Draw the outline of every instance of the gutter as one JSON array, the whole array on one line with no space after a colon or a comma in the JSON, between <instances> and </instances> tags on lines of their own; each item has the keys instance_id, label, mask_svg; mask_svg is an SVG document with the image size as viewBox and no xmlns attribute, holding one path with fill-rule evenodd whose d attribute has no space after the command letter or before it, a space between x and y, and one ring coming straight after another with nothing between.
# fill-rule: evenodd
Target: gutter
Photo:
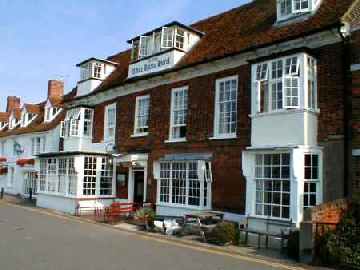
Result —
<instances>
[{"instance_id":1,"label":"gutter","mask_svg":"<svg viewBox=\"0 0 360 270\"><path fill-rule=\"evenodd\" d=\"M351 159L352 153L351 149L352 135L351 137L352 132L351 128L352 120L352 109L351 80L351 54L350 37L348 31L343 31L347 24L343 24L338 27L338 31L339 35L342 39L342 52L344 61L343 62L344 77L343 81L344 89L343 93L344 107L343 111L344 115L344 172L344 182L343 186L345 199L351 195L349 189L349 183L351 183L351 172L350 174L351 166Z\"/></svg>"}]
</instances>

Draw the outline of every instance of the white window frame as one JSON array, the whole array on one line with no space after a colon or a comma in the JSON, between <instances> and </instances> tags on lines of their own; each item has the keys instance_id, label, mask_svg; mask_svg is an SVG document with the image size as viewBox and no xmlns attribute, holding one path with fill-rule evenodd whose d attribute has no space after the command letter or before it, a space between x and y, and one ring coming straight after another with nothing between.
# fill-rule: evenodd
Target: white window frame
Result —
<instances>
[{"instance_id":1,"label":"white window frame","mask_svg":"<svg viewBox=\"0 0 360 270\"><path fill-rule=\"evenodd\" d=\"M291 220L292 196L296 196L296 194L292 194L292 166L293 162L291 153L287 152L269 152L265 153L257 153L254 160L255 164L254 169L255 170L254 175L255 186L254 201L254 216L261 218L269 218L277 220ZM280 194L280 205L272 201L271 203L266 202L265 197L265 193L271 193L271 198L273 201L273 196L276 192ZM265 215L265 206L271 207L271 214L274 207L280 207L280 216L278 217L272 215ZM289 163L288 166L283 163L283 155L288 155L289 159ZM272 182L272 190L270 191L265 188L265 182ZM273 163L273 156L280 156L280 163L278 164ZM283 177L283 168L288 167L288 178ZM284 195L289 195L289 205L283 203ZM273 171L280 167L279 172L279 177L273 177ZM271 160L272 160L270 164L266 164L265 160L265 156L271 156ZM276 190L274 187L274 182L280 183L280 190ZM288 217L284 217L283 211L286 207L288 210ZM284 189L284 182L288 182L289 191ZM257 207L262 205L262 214L259 214ZM257 156L262 156L261 163ZM262 188L257 182L262 183ZM258 192L262 194L262 196L258 196Z\"/></svg>"},{"instance_id":2,"label":"white window frame","mask_svg":"<svg viewBox=\"0 0 360 270\"><path fill-rule=\"evenodd\" d=\"M188 106L188 99L189 89L188 85L183 87L177 88L172 89L171 94L171 104L170 119L169 140L165 142L182 142L186 141L186 135L185 133L185 137L175 137L174 130L174 129L178 128L187 127ZM184 106L183 110L185 111L185 115L184 117L185 123L179 124L175 124L175 110L176 108L178 112L181 109L174 107L177 105L175 104L176 94L180 92L184 92L182 97L184 100Z\"/></svg>"},{"instance_id":3,"label":"white window frame","mask_svg":"<svg viewBox=\"0 0 360 270\"><path fill-rule=\"evenodd\" d=\"M116 103L114 103L107 106L106 106L105 110L104 129L104 140L107 142L113 142L115 141L116 127L117 110ZM110 118L111 114L113 114L113 119ZM114 111L111 113L109 112Z\"/></svg>"},{"instance_id":4,"label":"white window frame","mask_svg":"<svg viewBox=\"0 0 360 270\"><path fill-rule=\"evenodd\" d=\"M308 208L312 208L320 203L321 180L320 174L321 176L321 156L319 153L309 152L304 154L304 186L303 205L304 209ZM310 163L308 166L306 163L306 156L310 156ZM306 171L307 169L311 171L310 172L311 177L308 178L306 175ZM311 204L311 196L315 196L315 204ZM317 163L315 166L314 163L313 156L317 157ZM315 192L311 191L311 186L315 184ZM317 174L315 178L314 176L314 169L316 169Z\"/></svg>"},{"instance_id":5,"label":"white window frame","mask_svg":"<svg viewBox=\"0 0 360 270\"><path fill-rule=\"evenodd\" d=\"M290 19L293 17L296 17L300 15L311 11L315 9L317 5L312 1L314 0L278 0L277 4L277 8L278 12L277 11L278 17L278 21L282 21ZM290 7L290 13L282 13L282 9L281 7L283 3L288 2L289 2L291 3L287 3L288 7ZM307 2L308 7L306 8L302 7L305 1L306 2ZM300 3L300 8L296 8L297 3Z\"/></svg>"},{"instance_id":6,"label":"white window frame","mask_svg":"<svg viewBox=\"0 0 360 270\"><path fill-rule=\"evenodd\" d=\"M211 209L212 187L212 181L213 183L211 168L211 162L200 160L189 160L187 161L161 161L154 164L155 177L157 181L157 205L186 208L198 210ZM173 201L174 191L174 180L179 180L175 177L179 176L178 170L174 170L174 164L181 164L185 166L185 172L182 179L185 181L185 185L181 186L179 190L184 192L178 194L174 196L179 199L183 197L183 203L177 203ZM197 178L192 178L189 176L190 172L190 164L197 164ZM161 168L162 164L168 168L169 177L163 177L164 175ZM199 200L199 205L191 204L189 202L189 198L198 198ZM199 196L193 197L191 195L191 189L198 190L199 192ZM199 187L190 186L192 181L200 183ZM167 186L162 184L167 181ZM164 189L167 193L163 193ZM167 201L163 199L167 197Z\"/></svg>"},{"instance_id":7,"label":"white window frame","mask_svg":"<svg viewBox=\"0 0 360 270\"><path fill-rule=\"evenodd\" d=\"M80 126L82 126L82 133L81 131L82 136L88 138L92 138L93 130L93 109L85 108L82 111L82 120ZM85 129L86 125L88 127L87 131L90 132L87 134L85 133ZM90 117L88 118L86 118L86 114L89 113Z\"/></svg>"},{"instance_id":8,"label":"white window frame","mask_svg":"<svg viewBox=\"0 0 360 270\"><path fill-rule=\"evenodd\" d=\"M144 58L151 55L151 46L152 36L140 36L139 51L139 58Z\"/></svg>"},{"instance_id":9,"label":"white window frame","mask_svg":"<svg viewBox=\"0 0 360 270\"><path fill-rule=\"evenodd\" d=\"M252 113L253 115L258 114L279 112L291 109L305 109L319 113L317 101L317 82L316 59L305 53L296 54L273 59L252 65L252 82L253 88ZM274 107L274 87L275 83L282 86L281 90L281 107ZM313 94L315 99L314 104L314 108L310 107L308 94L309 88L309 80L311 80L314 93ZM282 73L281 77L274 77L275 70L273 70L273 64L275 65L281 62L282 69ZM297 85L290 94L286 91L289 80L296 81ZM264 77L259 76L259 69L267 63L268 73L267 77L263 76ZM313 76L309 77L309 67L310 59L313 66ZM260 89L266 85L266 94ZM296 56L297 58L297 63L293 60ZM262 108L263 101L266 107ZM280 67L278 64L276 68Z\"/></svg>"},{"instance_id":10,"label":"white window frame","mask_svg":"<svg viewBox=\"0 0 360 270\"><path fill-rule=\"evenodd\" d=\"M174 45L175 29L172 27L163 27L162 29L161 46L162 49L169 49L174 47ZM167 31L172 31L170 32L165 32ZM171 39L169 38L170 36L171 38ZM171 32L171 36L170 34Z\"/></svg>"},{"instance_id":11,"label":"white window frame","mask_svg":"<svg viewBox=\"0 0 360 270\"><path fill-rule=\"evenodd\" d=\"M216 80L215 102L214 119L214 136L210 139L233 139L237 137L237 124L239 115L238 114L238 99L239 83L239 79L237 75L233 76L231 76L224 78L223 78ZM230 122L235 122L235 131L228 133L220 133L220 104L219 106L220 98L220 85L228 81L233 81L235 80L236 82L235 109L236 115L236 119Z\"/></svg>"},{"instance_id":12,"label":"white window frame","mask_svg":"<svg viewBox=\"0 0 360 270\"><path fill-rule=\"evenodd\" d=\"M151 107L150 100L150 95L143 95L145 96L140 96L136 97L136 104L134 122L134 132L133 137L146 136L149 134L149 129L150 105ZM140 102L144 100L148 100L147 120L147 125L141 126L139 126L139 123L138 118L140 117L144 117L147 115L139 115L140 111L139 105L140 107ZM147 129L147 131L146 132L142 132L138 130L140 129Z\"/></svg>"},{"instance_id":13,"label":"white window frame","mask_svg":"<svg viewBox=\"0 0 360 270\"><path fill-rule=\"evenodd\" d=\"M96 79L101 79L103 78L104 70L104 64L102 63L97 62L93 62L92 65L92 77Z\"/></svg>"}]
</instances>

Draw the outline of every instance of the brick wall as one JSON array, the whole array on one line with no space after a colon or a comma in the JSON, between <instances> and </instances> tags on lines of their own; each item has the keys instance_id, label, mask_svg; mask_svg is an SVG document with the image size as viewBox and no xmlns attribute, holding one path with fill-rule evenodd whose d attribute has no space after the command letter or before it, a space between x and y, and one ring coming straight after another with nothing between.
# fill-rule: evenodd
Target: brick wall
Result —
<instances>
[{"instance_id":1,"label":"brick wall","mask_svg":"<svg viewBox=\"0 0 360 270\"><path fill-rule=\"evenodd\" d=\"M251 70L250 65L245 65L238 68L189 80L161 86L138 93L118 98L117 103L117 146L119 152L124 153L145 152L149 154L148 194L151 201L156 202L156 183L153 178L152 169L152 163L167 154L182 153L213 153L213 176L214 180L212 188L213 209L243 213L245 206L245 181L241 169L241 158L242 152L250 143L251 122L248 116L250 112L251 88ZM318 66L319 104L321 112L319 116L319 142L325 149L329 149L326 161L338 168L343 167L344 159L342 154L344 129L344 75L341 43L317 49L314 53L318 60ZM215 91L215 80L221 78L234 75L239 75L237 139L217 141L208 139L213 136ZM165 143L169 135L171 89L183 86L189 86L188 130L186 143ZM133 133L136 96L150 94L149 136L140 138L130 138ZM332 165L327 168L325 175L326 183L337 188L330 193L337 193L324 197L330 200L343 197L343 169L334 174L334 166ZM341 154L331 155L334 149Z\"/></svg>"},{"instance_id":2,"label":"brick wall","mask_svg":"<svg viewBox=\"0 0 360 270\"><path fill-rule=\"evenodd\" d=\"M338 224L346 211L348 210L350 204L347 200L341 199L342 200L338 200L320 205L312 209L312 219L313 223L333 223Z\"/></svg>"},{"instance_id":3,"label":"brick wall","mask_svg":"<svg viewBox=\"0 0 360 270\"><path fill-rule=\"evenodd\" d=\"M148 179L150 200L156 202L156 183L153 178L152 169L152 163L167 154L174 153L213 153L213 176L214 180L212 188L213 208L220 210L226 210L243 213L245 209L245 180L241 172L241 155L246 146L250 146L250 120L248 116L250 109L250 66L244 66L239 68L170 85L166 85L145 91L140 94L135 94L119 98L117 103L118 113L117 146L120 152L149 152L149 174ZM238 113L239 119L237 129L239 138L235 140L215 141L209 139L213 134L213 128L215 93L215 80L221 78L234 75L239 75L239 86ZM164 143L168 140L169 132L171 89L185 85L189 86L189 104L188 108L187 137L188 143ZM133 133L136 98L137 96L151 94L150 101L149 136L141 138L130 138Z\"/></svg>"}]
</instances>

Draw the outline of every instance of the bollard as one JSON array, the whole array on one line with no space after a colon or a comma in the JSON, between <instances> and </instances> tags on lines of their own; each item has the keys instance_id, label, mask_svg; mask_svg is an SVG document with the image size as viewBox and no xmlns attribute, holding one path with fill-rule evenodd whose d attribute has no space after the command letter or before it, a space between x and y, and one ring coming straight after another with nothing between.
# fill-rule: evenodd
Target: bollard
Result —
<instances>
[{"instance_id":1,"label":"bollard","mask_svg":"<svg viewBox=\"0 0 360 270\"><path fill-rule=\"evenodd\" d=\"M29 200L32 201L32 199L33 191L31 187L29 189Z\"/></svg>"},{"instance_id":2,"label":"bollard","mask_svg":"<svg viewBox=\"0 0 360 270\"><path fill-rule=\"evenodd\" d=\"M2 200L4 197L4 189L2 186L0 194L0 199Z\"/></svg>"}]
</instances>

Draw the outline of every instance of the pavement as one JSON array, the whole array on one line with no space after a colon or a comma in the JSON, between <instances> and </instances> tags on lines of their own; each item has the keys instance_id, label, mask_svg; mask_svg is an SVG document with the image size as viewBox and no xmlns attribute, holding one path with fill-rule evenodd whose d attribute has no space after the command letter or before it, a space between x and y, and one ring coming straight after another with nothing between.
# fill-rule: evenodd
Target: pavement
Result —
<instances>
[{"instance_id":1,"label":"pavement","mask_svg":"<svg viewBox=\"0 0 360 270\"><path fill-rule=\"evenodd\" d=\"M237 269L241 270L308 269L302 266L246 256L234 253L227 253L220 250L198 246L193 246L183 243L167 240L161 237L147 236L143 234L133 233L67 216L27 206L23 206L5 202L0 202L0 270L80 270L84 269L89 270L111 269L122 270L163 269L176 270L195 269L218 270Z\"/></svg>"}]
</instances>

